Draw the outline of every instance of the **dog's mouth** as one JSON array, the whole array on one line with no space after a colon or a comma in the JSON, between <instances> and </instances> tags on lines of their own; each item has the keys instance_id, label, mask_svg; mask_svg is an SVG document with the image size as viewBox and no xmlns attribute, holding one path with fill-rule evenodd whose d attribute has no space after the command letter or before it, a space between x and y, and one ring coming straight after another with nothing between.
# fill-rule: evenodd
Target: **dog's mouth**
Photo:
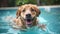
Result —
<instances>
[{"instance_id":1,"label":"dog's mouth","mask_svg":"<svg viewBox=\"0 0 60 34\"><path fill-rule=\"evenodd\" d=\"M25 21L27 25L31 25L32 23L32 18L27 18Z\"/></svg>"}]
</instances>

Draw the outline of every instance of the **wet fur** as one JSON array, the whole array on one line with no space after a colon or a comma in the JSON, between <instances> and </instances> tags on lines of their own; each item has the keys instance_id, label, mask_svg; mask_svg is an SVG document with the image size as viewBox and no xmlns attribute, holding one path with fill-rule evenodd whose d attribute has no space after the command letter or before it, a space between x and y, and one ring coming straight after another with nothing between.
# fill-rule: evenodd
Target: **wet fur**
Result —
<instances>
[{"instance_id":1,"label":"wet fur","mask_svg":"<svg viewBox=\"0 0 60 34\"><path fill-rule=\"evenodd\" d=\"M36 19L35 17L33 21L32 28L33 26L37 26L37 25L43 29L45 28L45 25L42 25L38 24L38 19L37 18L41 12L36 5L30 4L27 4L20 6L17 11L16 15L16 19L15 17L14 22L17 24L15 25L20 27L18 28L14 27L12 28L19 29L27 29L26 24L25 25L24 20L22 20L20 16L21 16L21 11L24 9L28 9L26 8L33 7L31 8L35 9L36 13ZM33 15L33 14L32 13L32 15Z\"/></svg>"}]
</instances>

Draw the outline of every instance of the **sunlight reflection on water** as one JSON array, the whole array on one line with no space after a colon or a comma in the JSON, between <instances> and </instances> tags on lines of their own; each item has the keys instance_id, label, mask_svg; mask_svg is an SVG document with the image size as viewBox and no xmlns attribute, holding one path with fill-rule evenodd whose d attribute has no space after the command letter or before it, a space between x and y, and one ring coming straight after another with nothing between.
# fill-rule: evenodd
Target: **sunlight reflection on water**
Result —
<instances>
[{"instance_id":1,"label":"sunlight reflection on water","mask_svg":"<svg viewBox=\"0 0 60 34\"><path fill-rule=\"evenodd\" d=\"M16 9L12 10L14 9L6 10L0 10L0 25L1 25L0 29L0 33L2 34L2 32L9 34L14 34L12 33L17 34L17 33L20 34L29 34L27 33L32 34L36 34L38 31L38 34L60 34L60 8L51 8L47 7L49 8L39 8L41 11L41 15L39 15L38 20L39 18L39 23L47 24L46 25L47 28L45 32L40 29L35 28L37 29L35 31L33 27L31 31L30 29L26 31L29 31L27 32L23 32L19 30L15 30L12 28L10 27L12 26L6 25L10 23L11 25L11 21L13 23L12 19L13 21L13 17L14 19L16 17L15 13L16 15ZM2 31L3 29L7 29L6 33L5 31L6 30ZM12 17L12 18L11 19L11 17ZM6 23L7 22L9 23ZM3 23L4 23L4 24L3 25ZM32 30L33 30L33 31L32 32Z\"/></svg>"}]
</instances>

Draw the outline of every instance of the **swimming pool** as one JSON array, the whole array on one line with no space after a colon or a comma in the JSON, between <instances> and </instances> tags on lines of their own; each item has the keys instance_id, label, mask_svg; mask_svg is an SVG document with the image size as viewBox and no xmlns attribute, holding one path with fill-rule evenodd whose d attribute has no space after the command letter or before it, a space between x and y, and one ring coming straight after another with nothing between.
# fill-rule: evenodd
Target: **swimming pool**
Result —
<instances>
[{"instance_id":1,"label":"swimming pool","mask_svg":"<svg viewBox=\"0 0 60 34\"><path fill-rule=\"evenodd\" d=\"M42 7L39 7L39 8L41 12L41 13L38 18L40 19L40 23L42 23L46 24L47 30L46 32L42 31L39 31L39 34L60 34L60 7L55 7L46 6ZM8 33L9 31L12 32L16 32L14 31L12 30L8 23L5 23L7 22L3 19L7 16L11 16L16 17L16 12L18 7L12 7L8 8L0 8L0 34L14 34L12 33ZM33 34L31 30L30 32L27 32L27 34L30 33L28 34ZM34 33L36 34L35 31ZM38 32L37 30L36 32ZM16 34L18 33L14 33ZM20 34L19 32L18 34ZM26 34L25 32L24 34ZM10 29L11 29L11 30L10 31Z\"/></svg>"}]
</instances>

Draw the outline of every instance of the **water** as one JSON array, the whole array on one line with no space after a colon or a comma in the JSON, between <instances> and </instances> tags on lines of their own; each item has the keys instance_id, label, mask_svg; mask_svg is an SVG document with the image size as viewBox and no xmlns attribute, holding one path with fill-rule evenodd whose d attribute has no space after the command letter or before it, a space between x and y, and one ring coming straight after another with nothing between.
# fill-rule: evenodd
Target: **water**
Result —
<instances>
[{"instance_id":1,"label":"water","mask_svg":"<svg viewBox=\"0 0 60 34\"><path fill-rule=\"evenodd\" d=\"M47 8L49 9L45 8L39 8L41 12L41 13L38 18L40 19L39 23L47 24L46 25L46 29L47 27L46 31L43 31L39 29L36 27L30 28L32 29L27 29L27 32L24 32L19 30L15 30L12 28L11 27L7 22L5 18L5 17L9 16L16 17L16 13L17 9L9 9L3 10L5 9L0 10L0 34L38 34L36 33L41 34L60 34L60 7L55 7L57 8Z\"/></svg>"}]
</instances>

